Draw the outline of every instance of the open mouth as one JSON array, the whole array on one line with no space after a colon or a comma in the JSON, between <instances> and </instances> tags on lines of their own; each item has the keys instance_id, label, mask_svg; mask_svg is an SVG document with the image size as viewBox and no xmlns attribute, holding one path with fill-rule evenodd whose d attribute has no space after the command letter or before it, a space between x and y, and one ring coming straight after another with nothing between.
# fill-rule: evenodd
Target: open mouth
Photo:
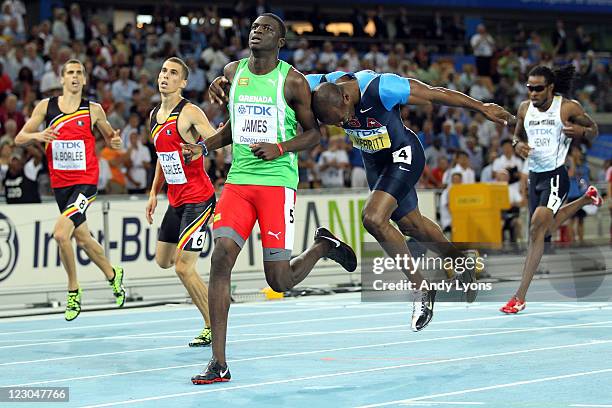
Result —
<instances>
[{"instance_id":1,"label":"open mouth","mask_svg":"<svg viewBox=\"0 0 612 408\"><path fill-rule=\"evenodd\" d=\"M168 83L165 81L161 81L160 84L160 86L165 87L167 87Z\"/></svg>"},{"instance_id":2,"label":"open mouth","mask_svg":"<svg viewBox=\"0 0 612 408\"><path fill-rule=\"evenodd\" d=\"M258 37L252 37L251 39L251 43L253 44L257 44L261 42L261 39Z\"/></svg>"}]
</instances>

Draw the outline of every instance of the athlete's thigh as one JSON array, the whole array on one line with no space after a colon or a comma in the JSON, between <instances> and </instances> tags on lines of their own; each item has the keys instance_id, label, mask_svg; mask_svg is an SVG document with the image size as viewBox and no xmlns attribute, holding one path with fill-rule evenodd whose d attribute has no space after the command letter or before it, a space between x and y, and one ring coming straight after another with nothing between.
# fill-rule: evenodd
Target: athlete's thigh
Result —
<instances>
[{"instance_id":1,"label":"athlete's thigh","mask_svg":"<svg viewBox=\"0 0 612 408\"><path fill-rule=\"evenodd\" d=\"M212 218L215 206L215 195L205 201L200 203L190 203L182 205L182 210L179 236L178 238L177 249L181 251L188 251L200 253L204 246L206 235L208 222Z\"/></svg>"},{"instance_id":2,"label":"athlete's thigh","mask_svg":"<svg viewBox=\"0 0 612 408\"><path fill-rule=\"evenodd\" d=\"M249 237L252 231L257 216L254 204L250 200L252 186L242 185L237 185L226 183L217 204L213 220L213 236L215 241L219 238L228 238L233 240L241 249Z\"/></svg>"},{"instance_id":3,"label":"athlete's thigh","mask_svg":"<svg viewBox=\"0 0 612 408\"><path fill-rule=\"evenodd\" d=\"M97 196L97 187L94 185L80 184L71 186L54 189L55 198L59 209L62 215L68 219L70 219L76 228L86 221L86 212L89 207L96 198Z\"/></svg>"},{"instance_id":4,"label":"athlete's thigh","mask_svg":"<svg viewBox=\"0 0 612 408\"><path fill-rule=\"evenodd\" d=\"M291 253L294 241L295 221L295 209L296 191L290 188L279 186L259 186L255 203L258 221L260 228L264 261L288 261L291 257Z\"/></svg>"}]
</instances>

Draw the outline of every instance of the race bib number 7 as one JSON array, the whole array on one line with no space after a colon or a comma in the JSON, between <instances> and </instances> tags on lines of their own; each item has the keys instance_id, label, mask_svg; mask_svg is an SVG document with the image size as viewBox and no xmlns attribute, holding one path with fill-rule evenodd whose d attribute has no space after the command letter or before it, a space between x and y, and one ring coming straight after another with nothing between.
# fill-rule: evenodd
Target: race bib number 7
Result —
<instances>
[{"instance_id":1,"label":"race bib number 7","mask_svg":"<svg viewBox=\"0 0 612 408\"><path fill-rule=\"evenodd\" d=\"M85 147L85 142L82 140L53 140L51 148L52 148L53 168L56 170L65 171L86 170Z\"/></svg>"},{"instance_id":2,"label":"race bib number 7","mask_svg":"<svg viewBox=\"0 0 612 408\"><path fill-rule=\"evenodd\" d=\"M165 179L168 184L183 184L187 183L186 177L181 160L179 151L174 151L172 152L158 152L158 159L161 167L164 174Z\"/></svg>"}]
</instances>

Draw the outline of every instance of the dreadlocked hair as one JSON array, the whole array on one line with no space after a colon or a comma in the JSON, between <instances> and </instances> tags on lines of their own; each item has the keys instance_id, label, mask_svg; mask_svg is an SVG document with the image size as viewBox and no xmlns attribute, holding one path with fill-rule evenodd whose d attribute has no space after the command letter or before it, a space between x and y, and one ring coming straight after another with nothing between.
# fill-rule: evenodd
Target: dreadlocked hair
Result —
<instances>
[{"instance_id":1,"label":"dreadlocked hair","mask_svg":"<svg viewBox=\"0 0 612 408\"><path fill-rule=\"evenodd\" d=\"M529 76L543 76L546 80L547 84L553 84L553 92L566 96L570 94L572 90L573 81L575 76L575 67L571 64L567 65L553 69L541 65L534 68L529 72Z\"/></svg>"}]
</instances>

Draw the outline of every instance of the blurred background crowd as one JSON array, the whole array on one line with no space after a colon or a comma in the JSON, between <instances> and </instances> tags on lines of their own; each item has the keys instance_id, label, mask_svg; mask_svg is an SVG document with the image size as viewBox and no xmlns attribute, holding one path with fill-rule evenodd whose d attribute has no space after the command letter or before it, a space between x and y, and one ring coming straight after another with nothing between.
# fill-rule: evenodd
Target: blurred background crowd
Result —
<instances>
[{"instance_id":1,"label":"blurred background crowd","mask_svg":"<svg viewBox=\"0 0 612 408\"><path fill-rule=\"evenodd\" d=\"M226 108L209 102L206 96L208 85L230 61L248 56L247 39L251 23L256 15L271 11L280 15L288 22L288 43L280 56L305 74L316 72L374 70L418 79L430 84L460 91L482 101L499 103L515 114L519 103L526 98L526 74L536 63L550 66L574 64L577 74L573 95L590 114L612 111L612 97L609 52L612 48L610 37L596 22L591 24L575 16L542 14L539 20L489 19L455 10L433 9L427 13L414 13L409 7L387 6L328 8L316 5L294 9L272 6L264 0L194 8L167 3L148 7L148 13L133 12L122 20L115 10L90 3L67 3L51 8L47 19L19 0L5 0L0 9L0 178L2 191L11 174L22 174L35 184L41 196L51 195L42 146L15 147L13 140L40 99L61 93L59 69L70 57L84 61L88 78L84 96L102 104L113 127L121 130L125 150L111 151L101 140L98 146L101 168L100 193L145 193L151 184L156 157L148 131L148 113L159 101L156 79L163 60L174 55L184 58L191 70L184 96L199 104L215 127L227 120ZM405 125L416 132L426 151L427 165L419 187L442 189L440 210L444 227L444 189L454 183L501 181L511 184L511 202L518 207L526 205L524 162L514 154L510 142L513 130L495 125L474 112L438 106L404 106L401 111ZM341 128L324 127L322 144L310 151L300 153L300 188L367 187L360 153L351 147ZM589 159L593 146L573 145L567 164L573 179L573 195L579 195L591 181L605 182L612 152L606 143L599 147L593 161ZM231 148L218 151L207 160L208 171L217 188L222 186L231 163Z\"/></svg>"}]
</instances>

